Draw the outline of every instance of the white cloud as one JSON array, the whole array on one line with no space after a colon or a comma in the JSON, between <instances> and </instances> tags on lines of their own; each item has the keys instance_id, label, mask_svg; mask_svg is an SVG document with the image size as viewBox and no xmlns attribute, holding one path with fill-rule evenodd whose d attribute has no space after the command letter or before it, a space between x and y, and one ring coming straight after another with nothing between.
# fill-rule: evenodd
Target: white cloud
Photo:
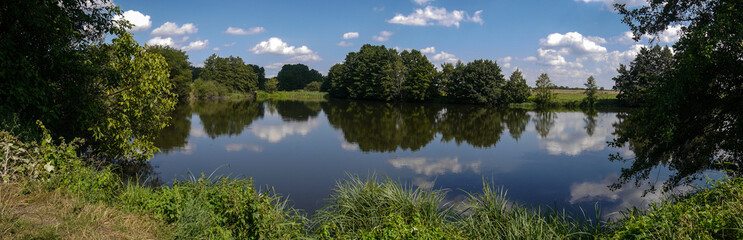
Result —
<instances>
[{"instance_id":1,"label":"white cloud","mask_svg":"<svg viewBox=\"0 0 743 240\"><path fill-rule=\"evenodd\" d=\"M472 17L464 11L458 10L448 11L444 8L440 8L431 6L428 6L423 9L417 9L412 13L407 16L401 14L397 14L391 19L387 20L388 23L417 26L439 25L449 27L454 26L459 27L461 22L474 22L482 25L484 23L481 17L482 10L476 11Z\"/></svg>"},{"instance_id":2,"label":"white cloud","mask_svg":"<svg viewBox=\"0 0 743 240\"><path fill-rule=\"evenodd\" d=\"M631 31L626 31L619 36L613 37L611 41L623 44L630 44L635 43L634 38L633 40L634 35Z\"/></svg>"},{"instance_id":3,"label":"white cloud","mask_svg":"<svg viewBox=\"0 0 743 240\"><path fill-rule=\"evenodd\" d=\"M577 55L599 54L607 52L607 49L593 40L598 40L605 43L606 42L603 38L597 37L585 37L581 34L577 32L569 32L565 34L555 33L551 34L545 39L540 39L540 45L549 48L557 49L568 54Z\"/></svg>"},{"instance_id":4,"label":"white cloud","mask_svg":"<svg viewBox=\"0 0 743 240\"><path fill-rule=\"evenodd\" d=\"M260 42L251 49L249 50L255 54L263 54L267 53L269 54L292 55L306 55L315 53L306 46L297 47L289 45L281 39L276 37L273 37L268 40Z\"/></svg>"},{"instance_id":5,"label":"white cloud","mask_svg":"<svg viewBox=\"0 0 743 240\"><path fill-rule=\"evenodd\" d=\"M147 41L147 45L154 46L154 45L165 46L175 47L175 43L173 39L171 37L163 38L159 37L155 37Z\"/></svg>"},{"instance_id":6,"label":"white cloud","mask_svg":"<svg viewBox=\"0 0 743 240\"><path fill-rule=\"evenodd\" d=\"M260 33L265 32L265 29L262 27L256 27L250 28L247 30L241 28L233 27L228 27L228 28L225 32L225 33L235 35L248 35Z\"/></svg>"},{"instance_id":7,"label":"white cloud","mask_svg":"<svg viewBox=\"0 0 743 240\"><path fill-rule=\"evenodd\" d=\"M414 0L412 1L419 5L425 5L429 3L430 2L435 1L433 0Z\"/></svg>"},{"instance_id":8,"label":"white cloud","mask_svg":"<svg viewBox=\"0 0 743 240\"><path fill-rule=\"evenodd\" d=\"M342 41L337 44L337 45L343 47L349 47L354 45L353 43L344 41Z\"/></svg>"},{"instance_id":9,"label":"white cloud","mask_svg":"<svg viewBox=\"0 0 743 240\"><path fill-rule=\"evenodd\" d=\"M198 28L194 24L190 23L186 23L179 27L176 23L171 22L167 22L159 27L153 30L151 34L157 36L175 36L187 34L193 34L197 32Z\"/></svg>"},{"instance_id":10,"label":"white cloud","mask_svg":"<svg viewBox=\"0 0 743 240\"><path fill-rule=\"evenodd\" d=\"M536 61L537 59L537 58L533 56L529 56L525 58L524 57L524 61Z\"/></svg>"},{"instance_id":11,"label":"white cloud","mask_svg":"<svg viewBox=\"0 0 743 240\"><path fill-rule=\"evenodd\" d=\"M395 33L388 31L382 31L377 35L373 36L373 40L380 42L383 42L389 40L389 38Z\"/></svg>"},{"instance_id":12,"label":"white cloud","mask_svg":"<svg viewBox=\"0 0 743 240\"><path fill-rule=\"evenodd\" d=\"M668 26L666 30L657 34L657 40L661 42L662 43L673 43L679 40L680 38L680 32L682 27L681 25L677 25L675 26ZM649 38L652 36L645 36Z\"/></svg>"},{"instance_id":13,"label":"white cloud","mask_svg":"<svg viewBox=\"0 0 743 240\"><path fill-rule=\"evenodd\" d=\"M285 63L279 62L275 63L273 63L266 66L264 67L267 69L277 69L283 67L284 64L285 66Z\"/></svg>"},{"instance_id":14,"label":"white cloud","mask_svg":"<svg viewBox=\"0 0 743 240\"><path fill-rule=\"evenodd\" d=\"M431 46L431 47L424 48L419 51L424 54L428 54L435 53L436 51L435 47Z\"/></svg>"},{"instance_id":15,"label":"white cloud","mask_svg":"<svg viewBox=\"0 0 743 240\"><path fill-rule=\"evenodd\" d=\"M236 45L236 42L231 42L233 43L223 44L223 47L230 47Z\"/></svg>"},{"instance_id":16,"label":"white cloud","mask_svg":"<svg viewBox=\"0 0 743 240\"><path fill-rule=\"evenodd\" d=\"M133 25L130 30L131 32L144 31L148 29L152 26L152 22L149 15L145 15L138 11L128 10L121 15L117 15L112 19L117 20L123 19L126 20Z\"/></svg>"},{"instance_id":17,"label":"white cloud","mask_svg":"<svg viewBox=\"0 0 743 240\"><path fill-rule=\"evenodd\" d=\"M431 59L436 62L457 63L455 62L459 61L454 54L446 53L448 52L441 51L441 52L433 56Z\"/></svg>"},{"instance_id":18,"label":"white cloud","mask_svg":"<svg viewBox=\"0 0 743 240\"><path fill-rule=\"evenodd\" d=\"M348 32L343 34L343 39L350 39L357 38L359 37L359 33L357 32Z\"/></svg>"},{"instance_id":19,"label":"white cloud","mask_svg":"<svg viewBox=\"0 0 743 240\"><path fill-rule=\"evenodd\" d=\"M305 62L318 61L322 61L323 59L315 53L310 53L312 54L301 55L295 56L287 60L290 62Z\"/></svg>"},{"instance_id":20,"label":"white cloud","mask_svg":"<svg viewBox=\"0 0 743 240\"><path fill-rule=\"evenodd\" d=\"M212 51L218 51L222 50L218 47L216 47L212 49L214 50Z\"/></svg>"},{"instance_id":21,"label":"white cloud","mask_svg":"<svg viewBox=\"0 0 743 240\"><path fill-rule=\"evenodd\" d=\"M200 41L202 40L198 40L190 43L186 46L185 46L180 49L184 51L188 51L201 50L206 48L209 46L209 42L208 40Z\"/></svg>"}]
</instances>

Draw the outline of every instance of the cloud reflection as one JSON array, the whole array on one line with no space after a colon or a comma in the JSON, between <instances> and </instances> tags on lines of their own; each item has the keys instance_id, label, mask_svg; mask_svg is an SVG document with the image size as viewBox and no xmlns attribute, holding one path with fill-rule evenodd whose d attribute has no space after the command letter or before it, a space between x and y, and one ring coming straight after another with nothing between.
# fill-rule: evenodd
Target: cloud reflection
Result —
<instances>
[{"instance_id":1,"label":"cloud reflection","mask_svg":"<svg viewBox=\"0 0 743 240\"><path fill-rule=\"evenodd\" d=\"M251 127L251 131L257 136L262 139L267 140L271 143L278 143L286 137L292 135L298 134L303 136L306 135L320 125L320 120L313 118L307 121L303 122L287 122L283 124L277 125L266 125L268 126L255 125Z\"/></svg>"},{"instance_id":2,"label":"cloud reflection","mask_svg":"<svg viewBox=\"0 0 743 240\"><path fill-rule=\"evenodd\" d=\"M607 141L611 139L612 122L616 122L616 118L612 119L608 119L610 115L604 114L598 115L597 125L592 131L590 135L584 129L584 120L585 114L577 112L572 113L561 113L559 118L554 118L554 125L544 137L539 136L540 142L540 147L547 150L549 154L556 155L564 154L571 156L575 156L585 151L600 151L607 147Z\"/></svg>"},{"instance_id":3,"label":"cloud reflection","mask_svg":"<svg viewBox=\"0 0 743 240\"><path fill-rule=\"evenodd\" d=\"M196 138L208 137L204 129L200 127L192 126L190 130L189 131L189 136Z\"/></svg>"},{"instance_id":4,"label":"cloud reflection","mask_svg":"<svg viewBox=\"0 0 743 240\"><path fill-rule=\"evenodd\" d=\"M417 157L419 158L397 158L388 160L388 162L398 169L405 167L410 169L418 174L422 174L426 176L442 175L448 172L453 173L460 173L469 169L478 174L481 163L480 161L471 163L460 163L458 158L439 158L437 161L429 158Z\"/></svg>"},{"instance_id":5,"label":"cloud reflection","mask_svg":"<svg viewBox=\"0 0 743 240\"><path fill-rule=\"evenodd\" d=\"M261 152L263 151L263 147L261 146L249 144L240 144L234 143L232 144L228 144L224 145L226 151L229 152L238 151L242 151L243 149L255 152Z\"/></svg>"}]
</instances>

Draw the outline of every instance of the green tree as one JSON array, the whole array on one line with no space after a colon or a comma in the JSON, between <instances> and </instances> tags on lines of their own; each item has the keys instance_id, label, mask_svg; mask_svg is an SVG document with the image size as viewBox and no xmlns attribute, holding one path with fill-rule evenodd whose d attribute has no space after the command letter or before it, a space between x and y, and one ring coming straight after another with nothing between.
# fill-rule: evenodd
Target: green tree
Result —
<instances>
[{"instance_id":1,"label":"green tree","mask_svg":"<svg viewBox=\"0 0 743 240\"><path fill-rule=\"evenodd\" d=\"M405 76L402 91L403 99L411 101L424 101L432 99L436 93L435 82L436 71L433 64L428 61L428 59L417 50L414 49L410 51L405 50L401 54L400 53L405 70Z\"/></svg>"},{"instance_id":2,"label":"green tree","mask_svg":"<svg viewBox=\"0 0 743 240\"><path fill-rule=\"evenodd\" d=\"M282 91L290 91L304 89L306 85L312 82L322 82L322 76L317 70L311 69L307 66L303 64L285 64L281 69L276 77L279 83L278 88Z\"/></svg>"},{"instance_id":3,"label":"green tree","mask_svg":"<svg viewBox=\"0 0 743 240\"><path fill-rule=\"evenodd\" d=\"M203 69L200 75L200 78L205 81L215 81L229 88L233 91L242 92L253 92L257 90L257 86L258 76L253 71L252 67L246 65L240 57L234 57L232 56L224 58L213 54L205 60Z\"/></svg>"},{"instance_id":4,"label":"green tree","mask_svg":"<svg viewBox=\"0 0 743 240\"><path fill-rule=\"evenodd\" d=\"M463 65L456 66L463 69L455 71L461 75L454 78L455 81L450 82L453 91L451 96L456 102L487 104L497 105L506 103L506 96L503 90L505 86L505 78L501 72L501 68L493 61L480 59Z\"/></svg>"},{"instance_id":5,"label":"green tree","mask_svg":"<svg viewBox=\"0 0 743 240\"><path fill-rule=\"evenodd\" d=\"M343 86L348 90L348 97L354 99L390 100L398 98L399 99L402 82L404 76L402 71L404 68L401 63L401 59L395 49L388 49L384 46L375 46L368 44L364 44L358 52L352 52L347 54L341 70L345 70L345 74L341 77L342 81L340 85L339 93L343 94Z\"/></svg>"},{"instance_id":6,"label":"green tree","mask_svg":"<svg viewBox=\"0 0 743 240\"><path fill-rule=\"evenodd\" d=\"M454 79L462 74L457 73L458 68L460 70L462 69L460 67L456 67L451 63L445 63L441 65L441 71L437 75L437 81L436 79L437 87L437 96L448 97L453 90L453 86L452 82L458 82ZM457 65L461 65L462 63L458 61Z\"/></svg>"},{"instance_id":7,"label":"green tree","mask_svg":"<svg viewBox=\"0 0 743 240\"><path fill-rule=\"evenodd\" d=\"M265 70L264 68L257 65L251 64L247 64L248 66L252 68L253 72L257 75L258 79L257 81L258 89L261 90L265 90L265 83L267 79L265 77Z\"/></svg>"},{"instance_id":8,"label":"green tree","mask_svg":"<svg viewBox=\"0 0 743 240\"><path fill-rule=\"evenodd\" d=\"M555 86L551 82L549 77L546 73L542 73L538 78L536 82L536 86L534 90L535 92L535 101L539 106L543 106L547 105L551 103L554 97L552 90Z\"/></svg>"},{"instance_id":9,"label":"green tree","mask_svg":"<svg viewBox=\"0 0 743 240\"><path fill-rule=\"evenodd\" d=\"M511 103L519 103L526 102L531 94L530 89L522 73L519 69L516 69L509 78L507 82L506 81L505 91L507 95L507 99L506 102Z\"/></svg>"},{"instance_id":10,"label":"green tree","mask_svg":"<svg viewBox=\"0 0 743 240\"><path fill-rule=\"evenodd\" d=\"M589 77L584 85L587 89L583 92L586 96L585 100L586 104L590 107L594 106L597 100L597 93L598 89L596 83L596 82L593 76L589 76Z\"/></svg>"},{"instance_id":11,"label":"green tree","mask_svg":"<svg viewBox=\"0 0 743 240\"><path fill-rule=\"evenodd\" d=\"M114 20L114 16L121 15L120 9L107 0L97 1L95 5L85 0L50 1L5 1L0 6L0 62L0 93L0 118L14 117L25 123L32 123L41 119L55 135L71 139L77 137L87 139L84 153L107 160L144 160L152 156L157 150L153 143L154 136L169 122L169 114L175 103L172 85L168 78L168 65L160 54L146 51L124 30L132 25L124 20ZM104 42L107 34L117 35L108 43Z\"/></svg>"},{"instance_id":12,"label":"green tree","mask_svg":"<svg viewBox=\"0 0 743 240\"><path fill-rule=\"evenodd\" d=\"M265 90L270 93L272 93L278 91L278 80L275 78L270 78L272 79L268 79L265 84Z\"/></svg>"},{"instance_id":13,"label":"green tree","mask_svg":"<svg viewBox=\"0 0 743 240\"><path fill-rule=\"evenodd\" d=\"M192 73L191 66L185 51L180 50L167 46L160 46L157 45L153 46L149 46L147 51L158 53L164 57L169 67L169 77L174 86L173 93L177 94L179 99L183 100L188 98L191 92Z\"/></svg>"},{"instance_id":14,"label":"green tree","mask_svg":"<svg viewBox=\"0 0 743 240\"><path fill-rule=\"evenodd\" d=\"M345 69L345 65L341 63L333 65L329 70L325 81L327 86L327 90L331 96L338 98L349 98L350 84L349 79L347 76L349 72Z\"/></svg>"},{"instance_id":15,"label":"green tree","mask_svg":"<svg viewBox=\"0 0 743 240\"><path fill-rule=\"evenodd\" d=\"M738 174L743 172L743 110L740 106L743 98L742 84L743 74L743 21L743 3L738 1L712 0L708 1L680 0L676 1L653 1L647 6L630 10L623 5L615 5L634 33L636 41L645 34L658 34L671 25L682 25L679 40L674 46L676 62L667 77L663 77L658 87L646 94L645 103L638 111L626 120L628 124L612 143L619 147L632 143L637 150L633 159L625 159L616 154L613 160L631 161L631 167L623 169L618 185L624 184L634 177L636 183L648 178L649 174L656 166L663 164L676 171L666 183L665 188L669 189L681 183L687 182L699 176L708 169L726 169Z\"/></svg>"},{"instance_id":16,"label":"green tree","mask_svg":"<svg viewBox=\"0 0 743 240\"><path fill-rule=\"evenodd\" d=\"M673 68L675 63L673 54L668 47L662 47L656 45L650 49L643 47L640 52L630 64L628 69L623 63L617 70L619 75L613 78L615 82L614 89L619 91L617 98L627 104L634 106L638 106L645 102L645 97L652 91L660 86L664 78L667 78Z\"/></svg>"}]
</instances>

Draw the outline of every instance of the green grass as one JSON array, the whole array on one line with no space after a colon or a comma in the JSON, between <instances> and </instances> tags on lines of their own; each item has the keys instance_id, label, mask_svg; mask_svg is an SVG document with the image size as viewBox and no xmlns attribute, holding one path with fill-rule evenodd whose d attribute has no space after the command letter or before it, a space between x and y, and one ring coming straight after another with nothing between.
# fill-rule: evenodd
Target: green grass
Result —
<instances>
[{"instance_id":1,"label":"green grass","mask_svg":"<svg viewBox=\"0 0 743 240\"><path fill-rule=\"evenodd\" d=\"M292 100L315 101L326 101L326 97L327 93L323 92L309 91L300 90L298 91L279 91L270 93L263 91L258 91L257 96L259 100Z\"/></svg>"},{"instance_id":2,"label":"green grass","mask_svg":"<svg viewBox=\"0 0 743 240\"><path fill-rule=\"evenodd\" d=\"M586 95L577 90L556 90L555 93L554 98L548 107L563 107L570 108L583 106ZM609 91L605 91L598 94L595 106L600 107L616 107L621 105L616 97L617 93ZM515 103L508 105L512 108L519 108L530 109L537 108L537 104L534 102L535 96L533 95L529 97L528 102L520 103Z\"/></svg>"}]
</instances>

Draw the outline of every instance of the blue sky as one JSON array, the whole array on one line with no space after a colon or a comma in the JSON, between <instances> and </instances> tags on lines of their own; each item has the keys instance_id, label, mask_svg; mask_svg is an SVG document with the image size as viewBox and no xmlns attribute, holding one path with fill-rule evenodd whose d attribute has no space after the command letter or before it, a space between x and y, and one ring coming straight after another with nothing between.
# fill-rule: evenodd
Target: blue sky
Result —
<instances>
[{"instance_id":1,"label":"blue sky","mask_svg":"<svg viewBox=\"0 0 743 240\"><path fill-rule=\"evenodd\" d=\"M265 67L267 76L275 76L283 64L303 63L325 74L333 64L342 62L348 52L357 51L365 43L400 49L420 49L436 65L459 60L467 62L477 59L489 59L497 61L507 77L517 68L521 69L532 87L539 73L548 73L555 84L574 87L581 86L589 75L595 76L599 85L608 88L612 87L618 64L632 61L642 45L648 45L647 38L639 42L630 41L628 34L629 29L610 5L618 1L634 6L642 4L643 0L598 0L502 1L480 0L466 1L444 0L354 1L317 0L313 1L179 1L124 0L115 2L125 12L124 17L136 26L130 30L141 44L169 45L186 51L194 65L201 66L204 60L213 53L222 56L239 56L247 62ZM678 27L671 27L656 38L660 45L670 45L677 40Z\"/></svg>"}]
</instances>

